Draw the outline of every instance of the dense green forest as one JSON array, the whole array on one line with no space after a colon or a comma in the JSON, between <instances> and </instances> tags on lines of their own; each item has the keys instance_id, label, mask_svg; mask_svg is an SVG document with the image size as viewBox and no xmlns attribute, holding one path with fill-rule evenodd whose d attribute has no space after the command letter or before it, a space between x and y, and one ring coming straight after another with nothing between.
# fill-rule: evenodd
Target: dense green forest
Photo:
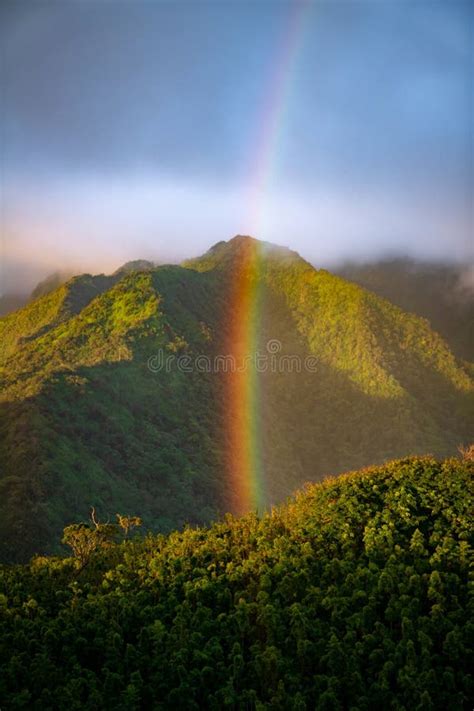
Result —
<instances>
[{"instance_id":1,"label":"dense green forest","mask_svg":"<svg viewBox=\"0 0 474 711\"><path fill-rule=\"evenodd\" d=\"M168 535L130 535L122 542L112 542L117 531L111 523L68 527L65 537L76 553L71 557L35 557L27 566L0 566L0 705L2 709L73 710L196 709L355 710L392 709L411 711L471 709L474 701L472 598L467 597L473 538L472 519L473 461L408 458L308 486L286 504L261 516L226 517L208 529L191 528ZM92 547L78 545L81 533L84 539L97 541Z\"/></svg>"},{"instance_id":2,"label":"dense green forest","mask_svg":"<svg viewBox=\"0 0 474 711\"><path fill-rule=\"evenodd\" d=\"M130 509L142 517L146 530L166 532L190 524L208 524L226 511L236 511L235 494L222 462L228 449L229 418L226 394L230 374L150 370L149 363L157 354L197 356L227 353L229 328L237 317L231 288L245 252L259 244L262 255L257 276L261 301L257 346L264 354L269 338L281 342L281 355L314 356L317 372L268 372L258 374L260 439L267 507L280 502L305 482L409 454L429 453L441 458L453 455L459 445L472 441L473 383L468 364L456 358L445 341L426 320L403 311L373 293L324 270L315 269L295 253L241 236L214 246L205 256L176 266L133 263L111 276L81 275L44 294L19 311L0 319L0 561L26 561L33 553L57 551L62 528L94 504L102 519Z\"/></svg>"},{"instance_id":3,"label":"dense green forest","mask_svg":"<svg viewBox=\"0 0 474 711\"><path fill-rule=\"evenodd\" d=\"M338 274L364 287L389 300L406 311L415 313L429 320L431 327L445 338L456 355L470 361L474 359L474 275L472 267L455 264L431 263L401 257L365 263L346 263L335 268Z\"/></svg>"}]
</instances>

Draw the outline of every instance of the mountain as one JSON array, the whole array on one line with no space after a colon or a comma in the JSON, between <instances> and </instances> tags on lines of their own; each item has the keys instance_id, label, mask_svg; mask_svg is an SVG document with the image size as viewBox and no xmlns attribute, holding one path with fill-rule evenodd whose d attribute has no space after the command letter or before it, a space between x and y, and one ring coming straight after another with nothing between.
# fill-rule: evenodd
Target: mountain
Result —
<instances>
[{"instance_id":1,"label":"mountain","mask_svg":"<svg viewBox=\"0 0 474 711\"><path fill-rule=\"evenodd\" d=\"M347 263L336 269L339 275L368 289L389 300L403 309L417 314L429 320L432 328L443 336L457 356L470 361L474 361L474 275L472 267L463 267L456 265L420 262L407 258L380 260L372 263Z\"/></svg>"},{"instance_id":2,"label":"mountain","mask_svg":"<svg viewBox=\"0 0 474 711\"><path fill-rule=\"evenodd\" d=\"M21 308L26 304L48 294L64 284L75 276L71 272L58 270L52 273L38 283L31 293L8 293L0 296L0 316L5 316ZM134 271L142 271L155 268L156 264L150 261L140 259L127 262L117 269L112 275L112 277L122 276L127 273Z\"/></svg>"},{"instance_id":3,"label":"mountain","mask_svg":"<svg viewBox=\"0 0 474 711\"><path fill-rule=\"evenodd\" d=\"M92 504L104 519L119 511L142 516L146 527L164 532L184 525L208 523L224 512L274 505L306 481L317 481L327 475L410 454L429 452L440 457L449 456L472 438L473 383L466 364L456 359L445 341L420 317L405 312L371 292L326 271L316 269L292 251L239 236L180 266L165 266L110 276L80 276L0 321L2 397L1 404L0 556L5 560L25 560L33 553L54 550L64 524L82 519ZM273 366L258 372L255 363L244 373L192 367L179 367L179 363L216 362L216 356L249 359L258 350ZM253 485L260 493L254 499L242 493L256 475ZM169 359L170 367L155 367L160 358Z\"/></svg>"},{"instance_id":4,"label":"mountain","mask_svg":"<svg viewBox=\"0 0 474 711\"><path fill-rule=\"evenodd\" d=\"M165 536L133 537L120 544L104 543L85 558L76 547L77 558L34 558L28 566L0 566L0 700L2 708L61 709L250 709L310 710L345 709L425 709L459 711L471 708L474 700L472 637L469 590L472 529L470 513L474 482L472 462L415 457L310 485L287 504L263 516L227 517L209 529L190 529ZM81 528L83 536L94 537L99 529Z\"/></svg>"},{"instance_id":5,"label":"mountain","mask_svg":"<svg viewBox=\"0 0 474 711\"><path fill-rule=\"evenodd\" d=\"M56 271L38 283L31 293L30 300L34 300L40 297L48 294L59 287L74 276L72 273L61 271Z\"/></svg>"},{"instance_id":6,"label":"mountain","mask_svg":"<svg viewBox=\"0 0 474 711\"><path fill-rule=\"evenodd\" d=\"M64 283L73 277L72 273L64 271L57 271L52 273L38 283L31 293L9 293L3 294L0 298L0 316L5 316L21 308L26 304L48 294L59 287Z\"/></svg>"},{"instance_id":7,"label":"mountain","mask_svg":"<svg viewBox=\"0 0 474 711\"><path fill-rule=\"evenodd\" d=\"M145 271L153 269L156 266L154 262L142 259L138 259L127 262L116 270L114 273L116 276L117 274L121 275L135 271Z\"/></svg>"}]
</instances>

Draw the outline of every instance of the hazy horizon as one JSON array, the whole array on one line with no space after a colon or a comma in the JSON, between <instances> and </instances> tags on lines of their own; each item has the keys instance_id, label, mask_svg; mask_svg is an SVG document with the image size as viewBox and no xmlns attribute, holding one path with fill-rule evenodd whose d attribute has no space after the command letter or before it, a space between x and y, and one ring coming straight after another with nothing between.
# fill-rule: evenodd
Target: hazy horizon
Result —
<instances>
[{"instance_id":1,"label":"hazy horizon","mask_svg":"<svg viewBox=\"0 0 474 711\"><path fill-rule=\"evenodd\" d=\"M12 286L0 292L0 297L7 296L29 297L36 286L48 278L59 275L62 280L83 274L111 274L130 261L143 260L153 262L157 267L168 264L179 264L186 259L199 257L215 243L209 243L203 250L185 254L182 258L166 259L161 254L153 254L153 250L148 250L147 254L131 254L129 258L101 262L90 260L82 262L53 262L47 267L41 263L21 264L11 263L9 279L4 282ZM421 268L429 266L437 267L459 268L460 287L470 293L474 293L474 265L472 261L449 259L442 256L434 257L418 256L397 251L384 251L386 252L341 256L335 259L316 261L299 251L300 256L317 268L327 269L336 273L340 270L351 265L370 265L396 261L408 261L416 267ZM280 245L296 251L292 245L280 243ZM236 235L224 237L226 242Z\"/></svg>"}]
</instances>

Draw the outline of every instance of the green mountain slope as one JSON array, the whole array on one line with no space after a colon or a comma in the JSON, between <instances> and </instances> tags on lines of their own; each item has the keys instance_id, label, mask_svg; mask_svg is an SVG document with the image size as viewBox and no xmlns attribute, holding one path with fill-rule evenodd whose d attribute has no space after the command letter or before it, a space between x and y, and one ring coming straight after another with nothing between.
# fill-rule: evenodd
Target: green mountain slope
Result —
<instances>
[{"instance_id":1,"label":"green mountain slope","mask_svg":"<svg viewBox=\"0 0 474 711\"><path fill-rule=\"evenodd\" d=\"M215 494L218 457L210 440L212 414L208 404L209 392L205 380L176 372L153 375L147 367L147 358L160 347L172 349L179 339L169 321L180 327L183 321L204 342L199 323L178 301L181 294L184 302L206 298L198 276L176 266L151 274L129 275L77 313L53 325L37 338L23 342L4 367L1 444L4 469L0 484L4 509L0 522L1 556L19 558L48 547L53 531L59 531L65 521L81 517L93 498L99 509L114 513L114 508L141 510L146 521L165 530L188 521L208 520L217 513ZM160 306L160 290L165 290L174 299L168 317ZM191 295L185 287L195 285ZM188 282L180 283L181 272ZM209 480L212 462L213 482Z\"/></svg>"},{"instance_id":2,"label":"green mountain slope","mask_svg":"<svg viewBox=\"0 0 474 711\"><path fill-rule=\"evenodd\" d=\"M265 449L270 453L276 448L279 454L266 464L273 481L268 484L271 490L281 471L284 478L277 492L277 498L284 494L288 472L304 459L301 477L306 472L339 470L408 452L428 451L443 455L455 450L457 440L468 440L471 433L469 417L472 412L473 383L463 365L457 361L442 338L431 330L426 320L404 312L370 292L322 270L316 270L291 250L264 245L259 275L265 289L260 346L264 350L267 339L279 338L289 353L312 353L318 360L318 373L263 378L267 409L263 432L274 439ZM224 284L230 283L234 266L253 242L247 238L238 237L228 243L219 243L200 259L188 262L187 266L209 273L220 273ZM285 456L278 443L294 443L290 457ZM283 457L285 468L276 464Z\"/></svg>"},{"instance_id":3,"label":"green mountain slope","mask_svg":"<svg viewBox=\"0 0 474 711\"><path fill-rule=\"evenodd\" d=\"M3 708L62 709L223 709L361 709L433 709L459 711L470 708L474 699L472 640L473 628L468 585L473 540L470 507L474 493L472 461L417 459L403 460L312 485L287 504L264 516L229 517L209 529L190 529L168 536L137 538L96 551L82 568L77 559L39 558L24 567L0 567L0 701Z\"/></svg>"},{"instance_id":4,"label":"green mountain slope","mask_svg":"<svg viewBox=\"0 0 474 711\"><path fill-rule=\"evenodd\" d=\"M22 560L38 551L50 550L62 527L71 520L80 520L93 503L105 518L119 510L140 515L149 527L166 531L186 523L207 523L222 512L238 510L238 492L225 467L232 424L228 398L230 373L179 371L174 360L169 372L150 367L158 355L194 358L229 353L231 324L248 316L235 308L233 288L241 264L249 252L259 251L257 279L260 297L257 348L266 354L269 339L281 343L281 356L313 357L317 372L273 371L258 373L258 413L265 501L269 505L282 500L303 482L409 453L427 453L446 457L472 438L472 381L464 367L424 319L406 313L368 291L310 265L293 252L239 236L212 248L204 257L178 266L165 266L106 277L78 277L0 322L2 337L0 451L2 466L0 482L0 558Z\"/></svg>"},{"instance_id":5,"label":"green mountain slope","mask_svg":"<svg viewBox=\"0 0 474 711\"><path fill-rule=\"evenodd\" d=\"M474 289L472 269L455 265L419 262L405 258L383 260L371 263L349 263L341 266L337 271L343 278L351 280L385 298L407 311L413 312L428 319L433 329L441 334L447 341L455 354L462 358L472 361L474 357Z\"/></svg>"},{"instance_id":6,"label":"green mountain slope","mask_svg":"<svg viewBox=\"0 0 474 711\"><path fill-rule=\"evenodd\" d=\"M72 316L78 313L96 296L109 288L117 278L103 275L93 276L87 274L73 278L68 282L34 299L32 303L22 309L0 319L0 354L1 362L17 351L25 341L38 338L58 324L66 321Z\"/></svg>"}]
</instances>

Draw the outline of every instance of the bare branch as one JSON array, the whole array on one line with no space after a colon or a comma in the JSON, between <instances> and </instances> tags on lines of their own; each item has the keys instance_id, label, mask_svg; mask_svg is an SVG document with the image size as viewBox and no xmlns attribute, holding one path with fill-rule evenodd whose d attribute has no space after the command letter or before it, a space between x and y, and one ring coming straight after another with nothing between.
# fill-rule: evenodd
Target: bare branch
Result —
<instances>
[{"instance_id":1,"label":"bare branch","mask_svg":"<svg viewBox=\"0 0 474 711\"><path fill-rule=\"evenodd\" d=\"M96 519L95 514L95 508L93 505L91 508L91 519L97 529L99 527L99 523Z\"/></svg>"}]
</instances>

